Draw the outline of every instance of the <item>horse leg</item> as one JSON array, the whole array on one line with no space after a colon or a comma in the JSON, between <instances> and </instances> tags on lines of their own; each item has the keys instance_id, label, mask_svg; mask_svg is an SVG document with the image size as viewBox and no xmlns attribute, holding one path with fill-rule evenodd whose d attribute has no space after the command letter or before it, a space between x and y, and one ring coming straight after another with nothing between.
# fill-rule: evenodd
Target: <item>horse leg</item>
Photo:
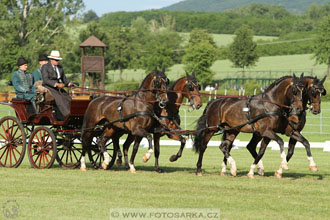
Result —
<instances>
[{"instance_id":1,"label":"horse leg","mask_svg":"<svg viewBox=\"0 0 330 220\"><path fill-rule=\"evenodd\" d=\"M249 178L254 178L254 170L258 164L259 166L259 163L262 170L261 169L260 174L258 169L258 174L262 176L264 175L263 167L262 163L260 164L260 163L262 156L263 158L264 153L267 148L268 143L269 145L270 139L268 138L264 138L262 141L259 151L259 152L255 158L254 162L253 163L250 168L248 175Z\"/></svg>"},{"instance_id":2,"label":"horse leg","mask_svg":"<svg viewBox=\"0 0 330 220\"><path fill-rule=\"evenodd\" d=\"M196 175L198 176L202 176L202 168L201 170L202 165L203 155L207 147L207 145L212 136L213 136L214 132L215 131L211 131L204 134L203 139L201 145L202 143L202 145L199 151L199 157L196 165L197 167Z\"/></svg>"},{"instance_id":3,"label":"horse leg","mask_svg":"<svg viewBox=\"0 0 330 220\"><path fill-rule=\"evenodd\" d=\"M262 137L261 136L254 133L252 138L248 144L247 147L248 150L255 160L258 155L257 150L256 152L257 144L261 141ZM257 171L259 175L264 175L264 167L261 159L260 159L257 165L258 167L258 171ZM260 153L260 150L259 151Z\"/></svg>"},{"instance_id":4,"label":"horse leg","mask_svg":"<svg viewBox=\"0 0 330 220\"><path fill-rule=\"evenodd\" d=\"M154 134L154 147L155 163L155 167L154 167L156 172L161 173L163 172L163 170L159 168L159 161L160 147L159 143L160 139L160 135L158 134Z\"/></svg>"},{"instance_id":5,"label":"horse leg","mask_svg":"<svg viewBox=\"0 0 330 220\"><path fill-rule=\"evenodd\" d=\"M278 178L282 178L283 169L286 170L288 170L288 164L286 159L286 155L284 149L284 143L282 139L277 134L270 130L266 130L263 134L263 136L275 141L279 144L281 155L282 161L279 169L275 172L275 176Z\"/></svg>"},{"instance_id":6,"label":"horse leg","mask_svg":"<svg viewBox=\"0 0 330 220\"><path fill-rule=\"evenodd\" d=\"M232 147L233 142L235 139L238 133L224 133L223 138L221 145L221 150L224 152L225 156L225 157L228 161L230 165L231 166L230 171L233 177L237 175L237 170L236 163L232 156L230 155L230 151Z\"/></svg>"},{"instance_id":7,"label":"horse leg","mask_svg":"<svg viewBox=\"0 0 330 220\"><path fill-rule=\"evenodd\" d=\"M136 138L135 136L135 141L133 147L133 149L129 164L129 168L131 173L136 173L136 170L134 166L134 162L136 154L138 150L139 145L142 139L142 137L137 136Z\"/></svg>"},{"instance_id":8,"label":"horse leg","mask_svg":"<svg viewBox=\"0 0 330 220\"><path fill-rule=\"evenodd\" d=\"M122 165L122 153L120 147L117 149L117 157L118 157L116 161L116 166L119 167Z\"/></svg>"},{"instance_id":9,"label":"horse leg","mask_svg":"<svg viewBox=\"0 0 330 220\"><path fill-rule=\"evenodd\" d=\"M80 160L81 164L80 169L82 171L86 171L86 162L85 158L86 152L91 141L92 133L90 132L85 132L83 137L82 138L82 156Z\"/></svg>"},{"instance_id":10,"label":"horse leg","mask_svg":"<svg viewBox=\"0 0 330 220\"><path fill-rule=\"evenodd\" d=\"M105 171L107 169L110 162L110 156L106 149L106 142L115 134L115 130L111 128L106 128L102 134L99 138L97 143L100 149L101 153L103 153L104 159L103 163L102 161L102 166ZM116 138L118 137L113 137Z\"/></svg>"},{"instance_id":11,"label":"horse leg","mask_svg":"<svg viewBox=\"0 0 330 220\"><path fill-rule=\"evenodd\" d=\"M147 133L146 137L148 141L149 144L148 151L145 155L144 153L143 160L145 163L150 159L150 158L153 152L152 142L152 138L151 134L150 134L146 132Z\"/></svg>"},{"instance_id":12,"label":"horse leg","mask_svg":"<svg viewBox=\"0 0 330 220\"><path fill-rule=\"evenodd\" d=\"M227 159L225 155L223 159L222 166L221 164L222 168L221 173L220 175L222 176L226 176L227 163ZM223 152L224 155L226 154L226 149L224 143L225 142L221 142L220 147L219 145L219 149Z\"/></svg>"},{"instance_id":13,"label":"horse leg","mask_svg":"<svg viewBox=\"0 0 330 220\"><path fill-rule=\"evenodd\" d=\"M172 155L169 160L172 162L176 161L176 160L182 156L182 153L186 143L186 139L180 135L179 137L178 135L178 138L181 143L181 145L179 150L177 154L176 155ZM176 140L176 138L172 136L168 136L171 138L175 140Z\"/></svg>"},{"instance_id":14,"label":"horse leg","mask_svg":"<svg viewBox=\"0 0 330 220\"><path fill-rule=\"evenodd\" d=\"M309 167L310 171L314 172L318 171L318 169L313 159L310 149L310 145L308 141L302 136L300 132L296 131L291 135L290 140L289 144L290 143L292 138L292 147L291 145L292 150L291 150L292 152L289 151L288 154L287 160L289 161L293 154L294 149L296 141L297 141L301 142L304 146L306 150L307 156L307 158L309 162ZM290 144L289 146L289 150L290 150Z\"/></svg>"},{"instance_id":15,"label":"horse leg","mask_svg":"<svg viewBox=\"0 0 330 220\"><path fill-rule=\"evenodd\" d=\"M129 134L123 145L123 151L125 163L125 168L128 169L130 168L128 160L128 152L130 145L134 142L135 138L133 135Z\"/></svg>"},{"instance_id":16,"label":"horse leg","mask_svg":"<svg viewBox=\"0 0 330 220\"><path fill-rule=\"evenodd\" d=\"M119 136L114 138L112 138L113 142L114 148L115 151L120 152L121 155L119 140L120 137ZM117 164L116 164L117 166L119 165Z\"/></svg>"}]
</instances>

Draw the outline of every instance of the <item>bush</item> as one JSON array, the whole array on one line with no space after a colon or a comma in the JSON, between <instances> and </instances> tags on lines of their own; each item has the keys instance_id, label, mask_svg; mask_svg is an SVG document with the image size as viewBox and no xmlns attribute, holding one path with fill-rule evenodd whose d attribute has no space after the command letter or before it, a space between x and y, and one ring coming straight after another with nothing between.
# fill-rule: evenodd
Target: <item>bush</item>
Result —
<instances>
[{"instance_id":1,"label":"bush","mask_svg":"<svg viewBox=\"0 0 330 220\"><path fill-rule=\"evenodd\" d=\"M110 84L107 85L106 88L108 90L126 91L131 90L137 90L139 87L140 83L133 81L124 81L120 82L117 82Z\"/></svg>"}]
</instances>

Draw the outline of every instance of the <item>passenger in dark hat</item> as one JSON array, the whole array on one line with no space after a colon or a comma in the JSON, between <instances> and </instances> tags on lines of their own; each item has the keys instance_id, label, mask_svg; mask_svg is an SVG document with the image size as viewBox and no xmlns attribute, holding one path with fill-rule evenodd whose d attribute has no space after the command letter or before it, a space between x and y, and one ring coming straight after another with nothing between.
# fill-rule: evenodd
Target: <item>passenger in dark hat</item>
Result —
<instances>
[{"instance_id":1,"label":"passenger in dark hat","mask_svg":"<svg viewBox=\"0 0 330 220\"><path fill-rule=\"evenodd\" d=\"M23 99L24 100L31 101L32 106L33 110L32 114L37 112L36 111L35 104L36 91L33 85L33 78L31 74L27 72L28 63L26 59L22 57L21 57L17 60L18 70L12 73L12 83L14 87L16 94L17 98Z\"/></svg>"},{"instance_id":2,"label":"passenger in dark hat","mask_svg":"<svg viewBox=\"0 0 330 220\"><path fill-rule=\"evenodd\" d=\"M19 67L25 64L28 64L27 60L23 57L20 57L17 61L17 66Z\"/></svg>"},{"instance_id":3,"label":"passenger in dark hat","mask_svg":"<svg viewBox=\"0 0 330 220\"><path fill-rule=\"evenodd\" d=\"M47 64L49 59L46 54L40 54L39 57L39 61L40 67L33 71L33 73L32 73L34 81L34 85L39 93L42 94L47 92L48 90L44 87L42 85L42 78L41 69L43 65Z\"/></svg>"},{"instance_id":4,"label":"passenger in dark hat","mask_svg":"<svg viewBox=\"0 0 330 220\"><path fill-rule=\"evenodd\" d=\"M48 59L47 55L43 54L39 55L39 60L38 58L40 66L38 69L34 70L32 74L34 79L34 83L38 81L42 80L41 68L43 65L48 63Z\"/></svg>"}]
</instances>

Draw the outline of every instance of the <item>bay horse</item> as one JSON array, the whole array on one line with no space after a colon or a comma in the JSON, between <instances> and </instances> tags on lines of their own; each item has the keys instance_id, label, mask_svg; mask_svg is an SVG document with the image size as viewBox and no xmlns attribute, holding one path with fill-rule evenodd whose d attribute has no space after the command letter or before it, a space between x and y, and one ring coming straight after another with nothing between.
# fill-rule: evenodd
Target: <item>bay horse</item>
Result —
<instances>
[{"instance_id":1,"label":"bay horse","mask_svg":"<svg viewBox=\"0 0 330 220\"><path fill-rule=\"evenodd\" d=\"M85 158L86 151L90 149L95 127L102 127L102 131L99 138L98 145L104 157L104 160L102 164L103 169L106 169L109 163L109 159L110 157L104 145L111 138L112 138L115 149L119 149L119 139L123 134L128 133L138 137L146 137L149 143L149 151L152 151L152 137L148 130L153 124L154 118L153 116L154 112L153 108L155 101L163 109L168 101L168 99L166 91L169 81L165 74L163 68L163 71L156 70L145 77L137 92L130 96L123 98L104 96L95 99L91 101L86 110L82 127L82 147L81 170L86 171ZM151 152L148 152L147 157L150 157Z\"/></svg>"},{"instance_id":2,"label":"bay horse","mask_svg":"<svg viewBox=\"0 0 330 220\"><path fill-rule=\"evenodd\" d=\"M155 171L158 172L162 172L162 168L160 170L158 161L160 152L159 147L160 137L166 134L171 139L180 141L181 145L179 150L177 154L171 156L169 161L173 162L180 158L186 143L186 139L182 135L174 133L164 132L165 129L166 131L180 129L180 121L179 110L184 98L188 100L192 109L199 109L202 105L202 101L199 92L201 88L197 80L194 71L190 76L187 72L185 76L180 78L176 81L172 85L167 92L167 94L169 101L164 109L159 108L156 104L155 109L156 114L159 119L158 123L156 120L154 125L151 129L154 134L154 139ZM125 162L125 167L130 169L130 172L135 173L136 171L132 162L133 161L128 162L128 150L131 143L135 140L132 156L136 153L141 140L140 138L129 134L123 146L123 150ZM122 160L121 153L119 153L117 162L117 166L121 166ZM148 158L144 158L144 162L148 162Z\"/></svg>"},{"instance_id":3,"label":"bay horse","mask_svg":"<svg viewBox=\"0 0 330 220\"><path fill-rule=\"evenodd\" d=\"M288 120L281 120L277 132L284 134L290 137L289 141L288 152L286 159L289 161L294 153L295 145L297 141L301 142L304 146L306 150L307 156L309 163L309 167L310 171L315 172L318 170L316 164L313 159L310 149L310 145L306 138L304 138L300 132L301 132L305 125L306 121L306 111L310 108L311 113L315 115L321 113L321 96L326 95L326 91L323 84L326 78L326 75L321 81L316 77L307 76L302 78L302 82L305 88L302 96L303 100L303 111L298 115L292 115L288 117ZM251 154L255 159L258 157L262 158L265 151L270 140L267 138L263 138L259 134L254 133L252 138L247 146L247 148ZM248 174L249 179L254 177L254 169L257 164L259 166L258 171L259 175L264 175L264 169L263 164L261 158L259 162L260 163L252 165ZM263 139L260 147L259 154L257 154L256 149L258 143ZM278 178L281 178L281 175L278 175Z\"/></svg>"},{"instance_id":4,"label":"bay horse","mask_svg":"<svg viewBox=\"0 0 330 220\"><path fill-rule=\"evenodd\" d=\"M248 98L221 98L210 101L204 110L203 115L198 119L193 148L199 153L197 165L197 170L196 175L202 176L202 163L203 155L207 147L208 142L213 135L218 132L223 132L222 141L219 147L231 166L231 173L234 177L237 174L236 163L230 154L230 147L237 136L240 132L249 133L258 133L261 137L265 137L275 141L279 144L282 160L280 168L277 172L282 174L282 168L286 169L287 165L286 156L284 150L284 142L276 133L277 126L280 120L287 120L287 115L297 115L303 110L302 103L302 96L303 86L300 79L294 75L293 77L289 76L282 77L271 84L262 94ZM256 160L254 163L257 164Z\"/></svg>"}]
</instances>

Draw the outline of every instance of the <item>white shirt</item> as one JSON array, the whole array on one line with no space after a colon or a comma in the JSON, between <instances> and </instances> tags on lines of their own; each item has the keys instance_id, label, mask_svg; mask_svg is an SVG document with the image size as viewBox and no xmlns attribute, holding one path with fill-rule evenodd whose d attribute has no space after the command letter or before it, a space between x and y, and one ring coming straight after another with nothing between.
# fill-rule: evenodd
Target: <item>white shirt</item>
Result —
<instances>
[{"instance_id":1,"label":"white shirt","mask_svg":"<svg viewBox=\"0 0 330 220\"><path fill-rule=\"evenodd\" d=\"M60 79L60 74L57 66L52 65L54 69L57 74L57 79ZM55 88L56 86L56 82L54 86Z\"/></svg>"}]
</instances>

